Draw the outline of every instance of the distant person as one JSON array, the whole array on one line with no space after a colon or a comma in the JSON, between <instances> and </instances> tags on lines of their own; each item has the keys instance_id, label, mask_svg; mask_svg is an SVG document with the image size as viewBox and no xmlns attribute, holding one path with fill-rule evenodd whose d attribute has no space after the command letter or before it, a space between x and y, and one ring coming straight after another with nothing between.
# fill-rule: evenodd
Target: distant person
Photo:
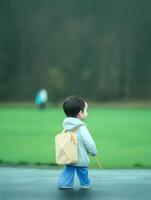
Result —
<instances>
[{"instance_id":1,"label":"distant person","mask_svg":"<svg viewBox=\"0 0 151 200\"><path fill-rule=\"evenodd\" d=\"M87 112L88 106L87 102L82 99L81 97L75 96L71 96L66 99L63 104L63 109L67 117L64 119L63 126L64 129L69 131L77 129L76 134L77 134L78 162L75 164L69 164L65 166L65 168L59 177L58 186L60 189L65 188L72 188L74 183L74 175L76 170L76 172L80 182L80 187L83 188L89 188L90 186L90 182L88 172L88 167L89 159L88 154L95 156L97 153L97 151L95 143L92 138L91 135L88 130L85 123L83 121L87 116Z\"/></svg>"},{"instance_id":2,"label":"distant person","mask_svg":"<svg viewBox=\"0 0 151 200\"><path fill-rule=\"evenodd\" d=\"M36 95L35 100L35 104L36 102L37 107L42 109L45 108L48 98L48 94L46 89L41 89Z\"/></svg>"}]
</instances>

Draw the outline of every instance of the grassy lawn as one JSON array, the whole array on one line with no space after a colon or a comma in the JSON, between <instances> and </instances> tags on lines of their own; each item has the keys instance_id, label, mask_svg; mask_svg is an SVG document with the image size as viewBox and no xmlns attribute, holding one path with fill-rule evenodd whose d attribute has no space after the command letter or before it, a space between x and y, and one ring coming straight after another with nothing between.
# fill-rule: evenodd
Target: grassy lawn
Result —
<instances>
[{"instance_id":1,"label":"grassy lawn","mask_svg":"<svg viewBox=\"0 0 151 200\"><path fill-rule=\"evenodd\" d=\"M98 151L98 157L104 168L129 168L138 167L151 168L151 108L135 108L131 107L127 108L121 107L109 107L93 106L89 105L89 115L86 121L88 127L96 143ZM39 110L34 107L28 106L0 106L0 163L9 163L44 164L55 164L55 158L54 139L56 134L62 130L62 121L65 116L60 108L51 108L44 110ZM91 158L90 167L97 168L98 166L94 158Z\"/></svg>"}]
</instances>

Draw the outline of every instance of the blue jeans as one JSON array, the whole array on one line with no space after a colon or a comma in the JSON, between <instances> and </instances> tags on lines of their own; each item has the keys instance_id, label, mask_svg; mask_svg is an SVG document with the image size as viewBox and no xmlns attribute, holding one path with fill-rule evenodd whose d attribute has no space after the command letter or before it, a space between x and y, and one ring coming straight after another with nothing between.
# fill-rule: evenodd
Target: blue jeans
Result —
<instances>
[{"instance_id":1,"label":"blue jeans","mask_svg":"<svg viewBox=\"0 0 151 200\"><path fill-rule=\"evenodd\" d=\"M79 179L81 187L82 186L86 186L86 187L90 185L90 181L88 175L88 168L86 167L80 167L67 165L61 174L59 178L58 185L59 188L72 188L74 183L74 179L75 169L77 174L77 175Z\"/></svg>"}]
</instances>

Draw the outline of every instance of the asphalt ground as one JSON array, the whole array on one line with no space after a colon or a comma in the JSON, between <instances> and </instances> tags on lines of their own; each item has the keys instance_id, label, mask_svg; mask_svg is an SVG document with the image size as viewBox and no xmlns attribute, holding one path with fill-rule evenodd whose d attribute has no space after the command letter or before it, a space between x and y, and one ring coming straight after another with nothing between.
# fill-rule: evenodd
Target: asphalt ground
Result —
<instances>
[{"instance_id":1,"label":"asphalt ground","mask_svg":"<svg viewBox=\"0 0 151 200\"><path fill-rule=\"evenodd\" d=\"M91 181L91 188L87 189L80 189L79 184L77 177L75 179L75 184L73 189L63 189L61 190L57 188L57 181L61 170L49 169L43 169L12 167L0 167L0 200L70 200L90 200L88 199L97 200L145 200L151 200L151 170L90 170L89 173Z\"/></svg>"}]
</instances>

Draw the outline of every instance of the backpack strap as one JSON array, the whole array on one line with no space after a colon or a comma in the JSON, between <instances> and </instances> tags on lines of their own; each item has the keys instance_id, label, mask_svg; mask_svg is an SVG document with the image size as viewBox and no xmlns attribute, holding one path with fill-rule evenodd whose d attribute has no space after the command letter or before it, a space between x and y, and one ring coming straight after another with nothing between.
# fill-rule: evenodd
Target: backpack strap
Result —
<instances>
[{"instance_id":1,"label":"backpack strap","mask_svg":"<svg viewBox=\"0 0 151 200\"><path fill-rule=\"evenodd\" d=\"M72 132L71 135L71 140L76 146L77 142L77 139L75 135L77 130L78 130L80 126L72 130L68 130L64 129L62 130L61 134L65 134L63 133L70 131Z\"/></svg>"},{"instance_id":2,"label":"backpack strap","mask_svg":"<svg viewBox=\"0 0 151 200\"><path fill-rule=\"evenodd\" d=\"M61 132L61 134L65 133L67 130L63 129Z\"/></svg>"},{"instance_id":3,"label":"backpack strap","mask_svg":"<svg viewBox=\"0 0 151 200\"><path fill-rule=\"evenodd\" d=\"M72 132L76 132L80 127L80 126L72 130L68 130L64 129L60 132L62 133L69 132L71 131Z\"/></svg>"}]
</instances>

